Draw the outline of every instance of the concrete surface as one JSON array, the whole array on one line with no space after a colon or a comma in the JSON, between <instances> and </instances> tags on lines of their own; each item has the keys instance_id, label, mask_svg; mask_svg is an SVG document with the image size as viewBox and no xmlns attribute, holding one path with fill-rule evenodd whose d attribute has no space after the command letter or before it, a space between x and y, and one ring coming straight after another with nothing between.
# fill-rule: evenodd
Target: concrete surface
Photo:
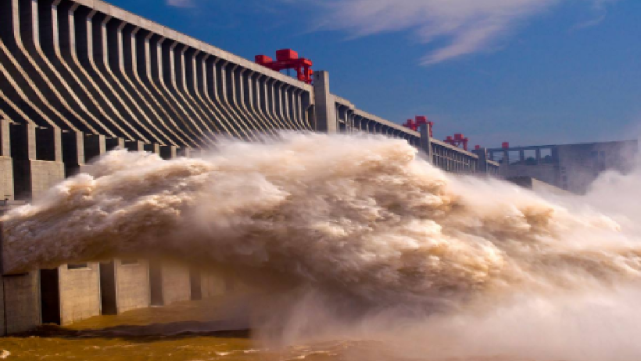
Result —
<instances>
[{"instance_id":1,"label":"concrete surface","mask_svg":"<svg viewBox=\"0 0 641 361\"><path fill-rule=\"evenodd\" d=\"M13 165L12 158L3 156L0 156L0 197L3 199L7 199L11 200L14 199L13 169Z\"/></svg>"},{"instance_id":2,"label":"concrete surface","mask_svg":"<svg viewBox=\"0 0 641 361\"><path fill-rule=\"evenodd\" d=\"M99 315L101 302L100 297L100 290L99 263L87 263L86 267L82 267L75 269L71 269L71 265L63 265L58 268L60 280L60 301L61 325L65 325L94 316Z\"/></svg>"},{"instance_id":3,"label":"concrete surface","mask_svg":"<svg viewBox=\"0 0 641 361\"><path fill-rule=\"evenodd\" d=\"M150 297L149 266L148 261L140 259L124 260L116 259L111 262L100 264L101 293L103 314L117 314L131 310L150 306Z\"/></svg>"},{"instance_id":4,"label":"concrete surface","mask_svg":"<svg viewBox=\"0 0 641 361\"><path fill-rule=\"evenodd\" d=\"M192 296L191 287L190 268L186 265L175 261L159 260L151 260L149 264L151 303L153 305L168 305L176 302L190 300Z\"/></svg>"},{"instance_id":5,"label":"concrete surface","mask_svg":"<svg viewBox=\"0 0 641 361\"><path fill-rule=\"evenodd\" d=\"M515 177L531 177L565 190L578 194L584 194L589 191L590 185L600 174L606 171L628 172L634 168L638 152L638 141L633 139L628 141L602 142L577 144L533 146L490 149L489 151L492 157L501 162L500 175L508 179Z\"/></svg>"},{"instance_id":6,"label":"concrete surface","mask_svg":"<svg viewBox=\"0 0 641 361\"><path fill-rule=\"evenodd\" d=\"M5 321L4 328L7 334L11 334L28 331L40 324L40 309L39 276L38 271L34 271L27 274L17 275L6 275L2 276L5 312Z\"/></svg>"}]
</instances>

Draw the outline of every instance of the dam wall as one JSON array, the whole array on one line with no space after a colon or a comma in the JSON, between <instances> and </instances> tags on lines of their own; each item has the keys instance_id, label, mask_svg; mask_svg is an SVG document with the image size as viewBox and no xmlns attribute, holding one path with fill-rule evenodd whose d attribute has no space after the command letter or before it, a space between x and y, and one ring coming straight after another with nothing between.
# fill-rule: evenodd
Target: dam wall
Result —
<instances>
[{"instance_id":1,"label":"dam wall","mask_svg":"<svg viewBox=\"0 0 641 361\"><path fill-rule=\"evenodd\" d=\"M288 77L100 1L34 0L5 0L0 5L0 54L2 94L0 98L0 109L13 121L42 127L93 134L163 146L210 148L221 138L230 136L250 140L282 130L311 130L312 87Z\"/></svg>"},{"instance_id":2,"label":"dam wall","mask_svg":"<svg viewBox=\"0 0 641 361\"><path fill-rule=\"evenodd\" d=\"M498 163L489 160L486 148L479 148L471 152L431 137L428 126L424 125L417 131L408 128L366 112L355 107L351 102L338 96L330 94L328 98L333 108L330 113L336 119L331 126L332 131L344 133L350 133L357 132L373 134L380 134L390 137L404 139L410 144L422 150L427 160L436 166L446 171L457 173L480 173L494 175L498 175ZM324 84L328 83L328 75L324 72L317 72L317 74L325 73L323 77Z\"/></svg>"},{"instance_id":3,"label":"dam wall","mask_svg":"<svg viewBox=\"0 0 641 361\"><path fill-rule=\"evenodd\" d=\"M254 141L277 136L278 131L379 134L404 140L421 151L423 157L444 170L459 173L497 174L499 164L487 158L487 149L478 149L470 152L433 138L426 125L415 131L357 108L352 102L331 93L329 72L314 71L312 84L305 83L98 0L2 0L0 4L0 188L4 210L36 200L48 189L65 178L81 172L92 160L110 150L118 148L156 153L164 159L199 156L226 137ZM99 314L115 314L138 308L223 295L234 288L233 282L212 271L174 262L141 259L131 260L114 259L91 263L63 265L53 270L38 270L24 274L3 274L0 290L0 335L28 331L42 323L67 324Z\"/></svg>"},{"instance_id":4,"label":"dam wall","mask_svg":"<svg viewBox=\"0 0 641 361\"><path fill-rule=\"evenodd\" d=\"M134 150L158 151L168 157L173 152L184 154L192 150L213 148L222 138L233 137L250 141L271 136L282 130L313 131L332 133L360 131L404 139L416 147L421 147L421 133L358 109L348 101L331 93L328 71L315 72L312 86L98 0L5 0L0 5L0 117L16 124L26 124L59 137L95 136L104 137L85 147L92 157L100 147L109 149L109 142ZM448 171L476 173L478 168L478 157L473 153L433 139L430 161ZM59 167L52 166L44 172L60 172ZM35 187L48 186L46 179ZM67 175L74 167L67 165ZM7 161L0 158L0 167Z\"/></svg>"}]
</instances>

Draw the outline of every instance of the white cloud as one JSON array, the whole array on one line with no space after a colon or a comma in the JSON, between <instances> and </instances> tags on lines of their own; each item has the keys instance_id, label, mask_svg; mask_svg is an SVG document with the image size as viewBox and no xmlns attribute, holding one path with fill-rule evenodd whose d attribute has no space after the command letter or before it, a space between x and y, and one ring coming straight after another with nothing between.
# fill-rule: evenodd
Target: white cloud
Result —
<instances>
[{"instance_id":1,"label":"white cloud","mask_svg":"<svg viewBox=\"0 0 641 361\"><path fill-rule=\"evenodd\" d=\"M606 18L606 14L604 13L596 17L591 19L580 23L576 25L571 29L574 30L578 30L592 27L597 26L603 22Z\"/></svg>"},{"instance_id":2,"label":"white cloud","mask_svg":"<svg viewBox=\"0 0 641 361\"><path fill-rule=\"evenodd\" d=\"M166 0L167 5L175 7L181 7L185 8L190 7L194 7L195 4L194 4L192 0Z\"/></svg>"},{"instance_id":3,"label":"white cloud","mask_svg":"<svg viewBox=\"0 0 641 361\"><path fill-rule=\"evenodd\" d=\"M414 30L419 40L424 43L445 42L444 46L438 47L423 58L421 63L428 65L437 63L493 48L500 40L509 35L527 19L550 9L562 2L571 0L328 0L319 5L323 12L320 27L325 29L345 30L355 37L395 31ZM606 3L617 0L584 0L596 7L601 7Z\"/></svg>"}]
</instances>

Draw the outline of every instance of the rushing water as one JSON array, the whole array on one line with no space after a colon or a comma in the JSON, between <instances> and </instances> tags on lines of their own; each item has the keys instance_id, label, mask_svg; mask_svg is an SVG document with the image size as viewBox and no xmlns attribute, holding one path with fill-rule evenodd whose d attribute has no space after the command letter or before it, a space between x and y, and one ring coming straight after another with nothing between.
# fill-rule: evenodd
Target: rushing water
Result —
<instances>
[{"instance_id":1,"label":"rushing water","mask_svg":"<svg viewBox=\"0 0 641 361\"><path fill-rule=\"evenodd\" d=\"M84 173L63 182L38 203L17 209L5 216L5 267L14 271L117 256L169 256L217 268L219 272L236 276L260 290L262 296L249 301L249 324L255 331L251 338L273 347L308 347L308 342L328 348L279 357L358 359L412 359L429 360L498 358L549 360L640 360L641 344L637 340L641 323L640 298L641 252L638 205L619 208L618 204L639 204L633 181L611 175L590 197L559 199L543 197L500 181L448 175L424 162L407 142L376 137L330 136L315 134L284 134L281 140L255 144L228 142L206 158L164 161L152 154L112 151ZM181 339L185 346L201 342L199 338ZM619 193L606 194L615 181ZM222 340L211 337L211 346Z\"/></svg>"}]
</instances>

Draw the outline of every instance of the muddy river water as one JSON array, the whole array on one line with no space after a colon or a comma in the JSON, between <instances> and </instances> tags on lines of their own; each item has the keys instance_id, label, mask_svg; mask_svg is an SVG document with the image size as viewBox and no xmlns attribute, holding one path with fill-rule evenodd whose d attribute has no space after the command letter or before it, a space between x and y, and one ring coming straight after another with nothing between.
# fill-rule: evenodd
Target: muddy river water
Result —
<instances>
[{"instance_id":1,"label":"muddy river water","mask_svg":"<svg viewBox=\"0 0 641 361\"><path fill-rule=\"evenodd\" d=\"M284 346L269 345L256 338L251 331L220 320L221 314L228 311L219 301L215 300L181 302L165 307L155 307L131 311L115 316L98 316L64 327L46 325L34 332L0 339L0 359L17 360L65 360L130 361L172 360L189 361L222 360L280 361L293 360L429 360L421 357L400 357L394 346L375 341L338 339ZM459 361L520 361L525 359L497 356L493 357L455 359Z\"/></svg>"}]
</instances>

